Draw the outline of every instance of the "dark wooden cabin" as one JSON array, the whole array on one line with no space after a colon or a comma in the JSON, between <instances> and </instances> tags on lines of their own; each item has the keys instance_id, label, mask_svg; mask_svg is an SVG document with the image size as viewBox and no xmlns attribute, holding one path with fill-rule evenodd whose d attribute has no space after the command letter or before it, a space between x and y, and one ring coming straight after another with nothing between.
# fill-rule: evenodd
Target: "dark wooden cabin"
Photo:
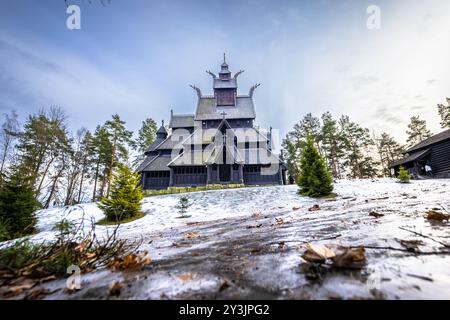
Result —
<instances>
[{"instance_id":1,"label":"dark wooden cabin","mask_svg":"<svg viewBox=\"0 0 450 320\"><path fill-rule=\"evenodd\" d=\"M213 95L204 95L199 88L191 86L196 91L198 98L197 106L195 114L174 114L171 110L171 116L168 129L163 124L157 132L155 141L145 153L146 157L137 170L141 175L143 189L163 189L174 186L198 186L210 184L232 184L263 185L286 184L286 168L283 162L273 150L272 129L265 131L259 129L254 126L256 116L253 98L253 94L258 85L253 86L247 94L238 94L237 78L244 71L240 71L232 75L224 58L221 69L218 75L208 71L213 80Z\"/></svg>"},{"instance_id":2,"label":"dark wooden cabin","mask_svg":"<svg viewBox=\"0 0 450 320\"><path fill-rule=\"evenodd\" d=\"M450 129L433 136L408 149L404 153L404 158L394 162L391 165L397 175L400 165L406 168L410 174L417 178L421 176L426 176L425 165L429 165L431 168L432 177L439 178L450 178Z\"/></svg>"}]
</instances>

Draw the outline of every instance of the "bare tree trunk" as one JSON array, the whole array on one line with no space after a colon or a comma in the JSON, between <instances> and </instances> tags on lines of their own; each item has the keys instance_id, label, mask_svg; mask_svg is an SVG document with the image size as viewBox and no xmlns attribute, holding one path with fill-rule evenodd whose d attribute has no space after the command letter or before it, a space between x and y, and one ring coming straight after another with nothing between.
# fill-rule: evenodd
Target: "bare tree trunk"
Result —
<instances>
[{"instance_id":1,"label":"bare tree trunk","mask_svg":"<svg viewBox=\"0 0 450 320\"><path fill-rule=\"evenodd\" d=\"M58 179L60 178L65 168L65 165L63 164L61 169L60 170L55 176L53 180L52 186L50 192L49 197L48 197L46 202L45 203L44 208L48 208L49 206L54 193Z\"/></svg>"},{"instance_id":2,"label":"bare tree trunk","mask_svg":"<svg viewBox=\"0 0 450 320\"><path fill-rule=\"evenodd\" d=\"M77 203L80 203L81 199L82 188L83 184L84 176L86 165L86 158L84 158L83 163L83 165L81 173L80 182L79 191L77 199Z\"/></svg>"},{"instance_id":3,"label":"bare tree trunk","mask_svg":"<svg viewBox=\"0 0 450 320\"><path fill-rule=\"evenodd\" d=\"M100 160L97 160L96 167L95 177L94 182L94 187L92 201L95 202L95 198L97 186L98 176L99 166Z\"/></svg>"}]
</instances>

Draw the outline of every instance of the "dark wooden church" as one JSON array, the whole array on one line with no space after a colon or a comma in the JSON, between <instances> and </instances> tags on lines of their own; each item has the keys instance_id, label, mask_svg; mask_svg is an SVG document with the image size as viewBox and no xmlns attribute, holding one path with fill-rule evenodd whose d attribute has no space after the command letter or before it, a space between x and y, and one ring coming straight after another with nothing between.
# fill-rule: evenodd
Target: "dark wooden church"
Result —
<instances>
[{"instance_id":1,"label":"dark wooden church","mask_svg":"<svg viewBox=\"0 0 450 320\"><path fill-rule=\"evenodd\" d=\"M394 162L391 165L397 176L400 165L406 168L411 175L415 177L426 176L427 174L425 166L431 166L431 176L437 178L450 178L450 129L433 136L410 148L404 152L404 158Z\"/></svg>"},{"instance_id":2,"label":"dark wooden church","mask_svg":"<svg viewBox=\"0 0 450 320\"><path fill-rule=\"evenodd\" d=\"M142 184L144 189L163 189L174 186L200 186L210 184L230 184L265 185L286 184L286 167L273 148L272 129L266 131L260 130L253 125L256 116L253 98L254 91L259 85L252 86L247 94L238 94L237 78L243 71L236 72L233 76L225 59L218 74L208 71L213 81L213 95L204 95L198 87L190 86L197 92L198 100L195 114L175 114L171 111L169 126L166 128L163 123L156 134L156 139L145 154L146 158L136 170L141 173Z\"/></svg>"}]
</instances>

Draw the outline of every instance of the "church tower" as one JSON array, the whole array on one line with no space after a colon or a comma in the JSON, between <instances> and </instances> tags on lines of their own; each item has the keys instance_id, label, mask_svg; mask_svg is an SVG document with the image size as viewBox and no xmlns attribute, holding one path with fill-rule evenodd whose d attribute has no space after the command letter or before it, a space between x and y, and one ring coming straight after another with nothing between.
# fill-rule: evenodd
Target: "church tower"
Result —
<instances>
[{"instance_id":1,"label":"church tower","mask_svg":"<svg viewBox=\"0 0 450 320\"><path fill-rule=\"evenodd\" d=\"M226 61L225 53L224 58L218 77L213 73L208 71L213 77L213 82L214 96L216 99L216 106L236 106L237 84L237 75L243 71L238 72L234 77L231 76L231 72Z\"/></svg>"}]
</instances>

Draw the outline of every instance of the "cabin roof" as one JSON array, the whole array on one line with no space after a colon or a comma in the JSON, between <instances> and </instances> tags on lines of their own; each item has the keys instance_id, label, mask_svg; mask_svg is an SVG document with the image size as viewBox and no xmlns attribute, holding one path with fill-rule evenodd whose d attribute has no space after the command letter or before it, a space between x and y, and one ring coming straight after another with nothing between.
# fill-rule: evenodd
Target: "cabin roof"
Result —
<instances>
[{"instance_id":1,"label":"cabin roof","mask_svg":"<svg viewBox=\"0 0 450 320\"><path fill-rule=\"evenodd\" d=\"M430 146L434 144L445 140L450 139L450 129L444 131L432 136L416 145L412 147L405 151L405 153L410 153L417 150Z\"/></svg>"},{"instance_id":2,"label":"cabin roof","mask_svg":"<svg viewBox=\"0 0 450 320\"><path fill-rule=\"evenodd\" d=\"M403 158L393 162L394 163L391 163L390 167L394 167L407 163L417 160L427 155L431 152L431 149L426 149L421 151L415 152Z\"/></svg>"}]
</instances>

